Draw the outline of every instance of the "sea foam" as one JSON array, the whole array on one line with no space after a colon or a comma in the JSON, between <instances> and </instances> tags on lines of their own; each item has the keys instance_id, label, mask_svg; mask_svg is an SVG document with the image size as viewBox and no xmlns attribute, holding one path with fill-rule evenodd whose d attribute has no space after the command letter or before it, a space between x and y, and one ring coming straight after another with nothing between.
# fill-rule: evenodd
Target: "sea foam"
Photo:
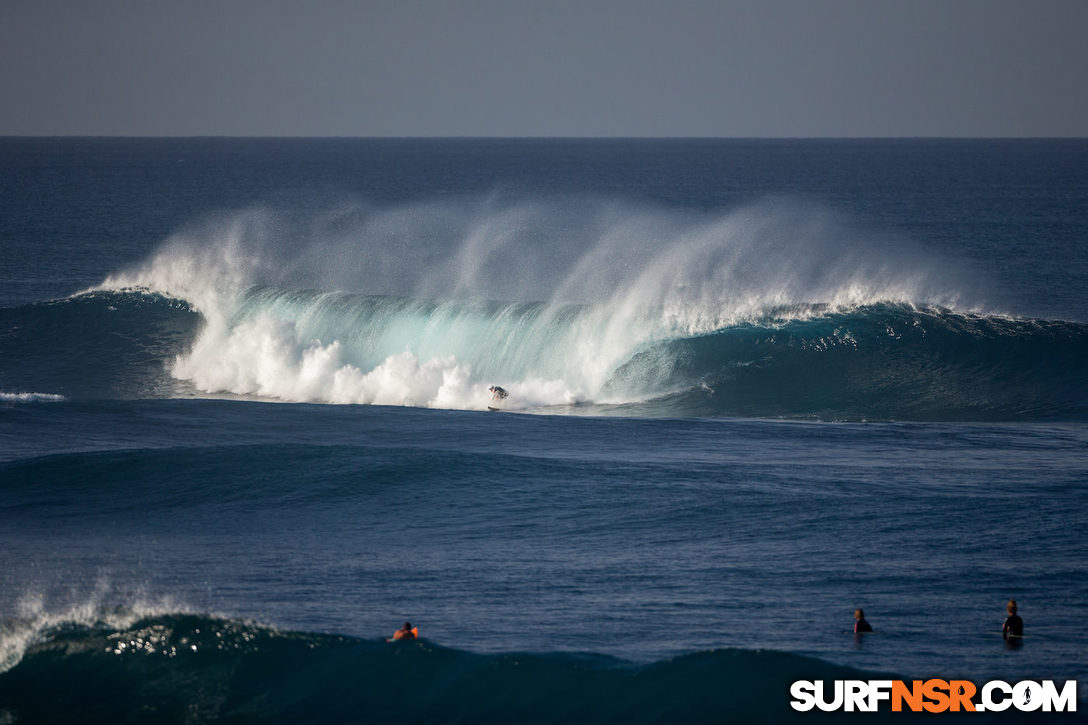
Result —
<instances>
[{"instance_id":1,"label":"sea foam","mask_svg":"<svg viewBox=\"0 0 1088 725\"><path fill-rule=\"evenodd\" d=\"M0 391L0 402L7 403L29 403L52 402L62 402L66 400L65 396L57 394L33 392L21 392L13 393Z\"/></svg>"}]
</instances>

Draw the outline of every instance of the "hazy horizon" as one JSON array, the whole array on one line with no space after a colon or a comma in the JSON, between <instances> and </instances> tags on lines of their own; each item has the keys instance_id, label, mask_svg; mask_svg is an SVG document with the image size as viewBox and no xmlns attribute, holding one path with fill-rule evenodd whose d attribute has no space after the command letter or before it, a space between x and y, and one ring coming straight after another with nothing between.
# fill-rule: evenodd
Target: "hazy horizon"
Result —
<instances>
[{"instance_id":1,"label":"hazy horizon","mask_svg":"<svg viewBox=\"0 0 1088 725\"><path fill-rule=\"evenodd\" d=\"M0 136L438 138L1080 138L1088 136L1088 42L1088 3L1080 0L982 0L895 2L884 0L683 0L667 3L644 0L484 0L380 2L261 0L175 4L164 0L104 0L84 2L9 0L0 7Z\"/></svg>"}]
</instances>

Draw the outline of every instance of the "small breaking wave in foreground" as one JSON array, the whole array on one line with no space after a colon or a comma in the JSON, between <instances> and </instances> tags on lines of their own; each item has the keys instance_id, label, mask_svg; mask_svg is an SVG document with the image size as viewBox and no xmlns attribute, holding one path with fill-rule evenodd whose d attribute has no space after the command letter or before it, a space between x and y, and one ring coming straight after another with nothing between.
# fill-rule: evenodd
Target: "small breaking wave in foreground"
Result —
<instances>
[{"instance_id":1,"label":"small breaking wave in foreground","mask_svg":"<svg viewBox=\"0 0 1088 725\"><path fill-rule=\"evenodd\" d=\"M0 674L0 718L7 722L190 722L194 721L267 722L621 722L630 723L777 720L795 715L788 705L788 684L797 679L858 677L857 671L800 656L776 652L722 649L694 653L648 664L635 664L603 655L572 653L479 654L445 647L427 640L397 643L326 634L286 632L237 620L189 614L159 614L117 624L56 622Z\"/></svg>"}]
</instances>

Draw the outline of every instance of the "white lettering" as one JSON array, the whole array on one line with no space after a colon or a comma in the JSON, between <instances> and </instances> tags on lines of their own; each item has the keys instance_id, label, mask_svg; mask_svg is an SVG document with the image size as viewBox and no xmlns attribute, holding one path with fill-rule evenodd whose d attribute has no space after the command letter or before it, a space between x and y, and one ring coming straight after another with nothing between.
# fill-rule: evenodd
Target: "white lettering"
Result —
<instances>
[{"instance_id":1,"label":"white lettering","mask_svg":"<svg viewBox=\"0 0 1088 725\"><path fill-rule=\"evenodd\" d=\"M810 681L799 680L792 683L790 691L791 695L794 699L790 703L792 708L797 711L806 712L812 709L815 705L815 691L816 687L814 683Z\"/></svg>"},{"instance_id":2,"label":"white lettering","mask_svg":"<svg viewBox=\"0 0 1088 725\"><path fill-rule=\"evenodd\" d=\"M843 681L839 680L834 680L834 698L831 702L824 701L824 692L823 681L816 682L816 704L819 709L826 712L831 712L839 709L843 704L844 700Z\"/></svg>"},{"instance_id":3,"label":"white lettering","mask_svg":"<svg viewBox=\"0 0 1088 725\"><path fill-rule=\"evenodd\" d=\"M1007 710L1012 703L1010 698L1003 697L996 701L991 694L996 690L1006 695L1011 695L1013 691L1012 687L1006 682L999 680L993 680L985 684L981 691L981 698L986 711L1002 711Z\"/></svg>"},{"instance_id":4,"label":"white lettering","mask_svg":"<svg viewBox=\"0 0 1088 725\"><path fill-rule=\"evenodd\" d=\"M1044 702L1044 711L1050 712L1052 707L1056 711L1076 712L1077 698L1077 680L1066 680L1061 693L1058 692L1054 682L1048 679L1042 682Z\"/></svg>"},{"instance_id":5,"label":"white lettering","mask_svg":"<svg viewBox=\"0 0 1088 725\"><path fill-rule=\"evenodd\" d=\"M879 702L883 700L890 700L892 685L892 680L871 680L869 683L868 711L873 712L877 711L879 707Z\"/></svg>"},{"instance_id":6,"label":"white lettering","mask_svg":"<svg viewBox=\"0 0 1088 725\"><path fill-rule=\"evenodd\" d=\"M867 711L867 693L868 689L866 681L856 680L845 681L845 690L844 694L845 708L846 712L851 712L855 710L862 711Z\"/></svg>"}]
</instances>

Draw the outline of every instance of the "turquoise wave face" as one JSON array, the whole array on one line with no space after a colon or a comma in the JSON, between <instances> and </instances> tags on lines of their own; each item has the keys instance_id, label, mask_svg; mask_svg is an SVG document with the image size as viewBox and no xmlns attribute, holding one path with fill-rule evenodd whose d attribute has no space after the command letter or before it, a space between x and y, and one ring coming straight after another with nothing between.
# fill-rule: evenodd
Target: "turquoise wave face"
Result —
<instances>
[{"instance_id":1,"label":"turquoise wave face","mask_svg":"<svg viewBox=\"0 0 1088 725\"><path fill-rule=\"evenodd\" d=\"M499 383L512 392L507 409L628 415L779 417L842 420L940 420L985 421L1082 420L1088 415L1088 385L1080 371L1088 368L1088 326L1073 322L1015 319L896 304L865 305L844 309L821 304L768 308L744 321L693 331L660 309L632 311L612 305L435 301L255 287L211 316L198 314L185 302L142 292L94 292L65 300L0 311L6 342L0 355L0 387L8 404L58 395L73 398L138 398L239 395L301 402L386 404L482 410L490 401L487 387Z\"/></svg>"},{"instance_id":2,"label":"turquoise wave face","mask_svg":"<svg viewBox=\"0 0 1088 725\"><path fill-rule=\"evenodd\" d=\"M727 649L699 652L641 666L603 655L572 653L479 654L444 647L425 639L398 643L316 633L282 632L241 621L175 613L151 617L121 628L69 625L49 633L44 641L29 648L15 666L0 675L0 712L19 722L142 722L153 721L310 722L717 722L790 717L788 686L797 679L863 678L860 672L800 656L776 652Z\"/></svg>"}]
</instances>

